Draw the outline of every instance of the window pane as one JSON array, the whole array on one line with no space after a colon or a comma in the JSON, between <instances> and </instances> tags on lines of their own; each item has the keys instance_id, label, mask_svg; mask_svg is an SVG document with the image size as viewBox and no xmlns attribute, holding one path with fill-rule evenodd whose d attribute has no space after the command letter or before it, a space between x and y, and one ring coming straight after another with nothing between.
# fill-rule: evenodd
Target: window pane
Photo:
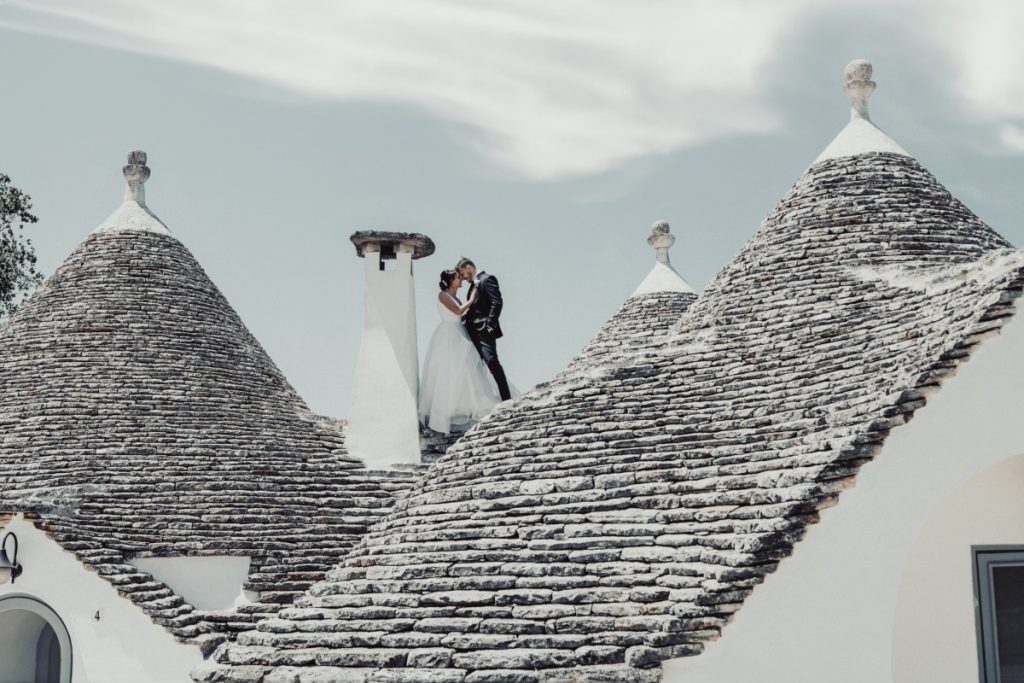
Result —
<instances>
[{"instance_id":1,"label":"window pane","mask_svg":"<svg viewBox=\"0 0 1024 683\"><path fill-rule=\"evenodd\" d=\"M1024 565L993 565L992 574L995 609L999 669L1001 683L1024 683Z\"/></svg>"}]
</instances>

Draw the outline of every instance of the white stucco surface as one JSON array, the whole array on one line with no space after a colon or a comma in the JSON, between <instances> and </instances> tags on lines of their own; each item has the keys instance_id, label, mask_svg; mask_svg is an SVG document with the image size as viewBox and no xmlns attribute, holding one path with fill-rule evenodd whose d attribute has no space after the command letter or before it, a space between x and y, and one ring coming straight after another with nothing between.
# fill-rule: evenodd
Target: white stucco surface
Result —
<instances>
[{"instance_id":1,"label":"white stucco surface","mask_svg":"<svg viewBox=\"0 0 1024 683\"><path fill-rule=\"evenodd\" d=\"M851 120L812 163L817 163L824 160L856 155L871 152L886 152L910 156L902 147L867 119L854 115Z\"/></svg>"},{"instance_id":2,"label":"white stucco surface","mask_svg":"<svg viewBox=\"0 0 1024 683\"><path fill-rule=\"evenodd\" d=\"M856 59L847 64L844 70L846 80L843 89L851 101L851 118L849 123L812 163L817 163L825 160L873 152L885 152L910 156L903 148L878 128L871 120L868 108L868 101L875 89L876 83L872 81L873 67L869 61L862 59Z\"/></svg>"},{"instance_id":3,"label":"white stucco surface","mask_svg":"<svg viewBox=\"0 0 1024 683\"><path fill-rule=\"evenodd\" d=\"M139 231L170 235L171 231L146 207L133 200L126 200L92 232L98 233L128 231Z\"/></svg>"},{"instance_id":4,"label":"white stucco surface","mask_svg":"<svg viewBox=\"0 0 1024 683\"><path fill-rule=\"evenodd\" d=\"M973 614L964 610L973 590L970 578L971 544L1024 544L1024 520L1017 494L1021 467L1014 461L1002 469L991 469L1024 452L1024 406L1018 393L1024 385L1024 323L1017 314L996 337L988 339L909 423L893 431L880 454L862 468L854 487L841 495L837 506L827 509L776 571L752 593L718 641L710 644L702 655L665 662L665 683L821 682L840 683L934 682L978 680Z\"/></svg>"},{"instance_id":5,"label":"white stucco surface","mask_svg":"<svg viewBox=\"0 0 1024 683\"><path fill-rule=\"evenodd\" d=\"M127 183L122 204L92 232L98 233L128 231L139 231L170 235L170 231L166 226L146 205L145 192L145 182L149 177L150 169L145 166L147 155L140 151L134 151L129 154L128 163L123 169Z\"/></svg>"},{"instance_id":6,"label":"white stucco surface","mask_svg":"<svg viewBox=\"0 0 1024 683\"><path fill-rule=\"evenodd\" d=\"M203 659L198 648L177 642L167 631L153 623L136 605L118 595L114 588L95 573L86 569L78 560L26 520L16 517L2 530L16 533L20 544L18 561L24 566L24 573L15 582L0 586L0 599L12 595L26 595L45 603L58 614L69 631L73 652L73 683L178 683L189 680L187 673Z\"/></svg>"},{"instance_id":7,"label":"white stucco surface","mask_svg":"<svg viewBox=\"0 0 1024 683\"><path fill-rule=\"evenodd\" d=\"M929 518L911 550L900 582L893 633L893 681L971 681L978 676L978 659L975 649L963 646L976 640L973 580L969 549L973 545L1024 545L1024 455L1018 455L977 475L945 499Z\"/></svg>"},{"instance_id":8,"label":"white stucco surface","mask_svg":"<svg viewBox=\"0 0 1024 683\"><path fill-rule=\"evenodd\" d=\"M196 608L204 610L228 610L234 608L237 602L249 600L242 588L249 572L250 558L226 556L190 556L186 557L144 557L131 560L131 564L149 573L168 586Z\"/></svg>"},{"instance_id":9,"label":"white stucco surface","mask_svg":"<svg viewBox=\"0 0 1024 683\"><path fill-rule=\"evenodd\" d=\"M346 447L349 453L363 460L368 468L380 469L400 464L418 464L420 460L419 423L417 412L418 369L412 252L399 252L393 269L379 270L380 253L367 251L364 260L366 293L363 331L353 385L353 399L346 435Z\"/></svg>"},{"instance_id":10,"label":"white stucco surface","mask_svg":"<svg viewBox=\"0 0 1024 683\"><path fill-rule=\"evenodd\" d=\"M633 297L647 294L661 292L673 292L694 293L693 289L678 273L669 263L656 262L652 269L632 295Z\"/></svg>"}]
</instances>

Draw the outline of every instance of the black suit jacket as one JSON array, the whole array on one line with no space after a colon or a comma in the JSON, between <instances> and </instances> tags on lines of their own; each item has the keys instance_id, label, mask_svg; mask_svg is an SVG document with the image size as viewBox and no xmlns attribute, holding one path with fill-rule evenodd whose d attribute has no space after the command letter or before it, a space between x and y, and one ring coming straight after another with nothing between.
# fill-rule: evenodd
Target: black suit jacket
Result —
<instances>
[{"instance_id":1,"label":"black suit jacket","mask_svg":"<svg viewBox=\"0 0 1024 683\"><path fill-rule=\"evenodd\" d=\"M487 335L487 327L494 331L489 335L496 339L503 336L500 326L499 319L503 304L501 293L497 279L493 276L481 271L469 292L470 298L476 290L476 298L463 316L463 323L469 330L471 334L476 333L482 335Z\"/></svg>"}]
</instances>

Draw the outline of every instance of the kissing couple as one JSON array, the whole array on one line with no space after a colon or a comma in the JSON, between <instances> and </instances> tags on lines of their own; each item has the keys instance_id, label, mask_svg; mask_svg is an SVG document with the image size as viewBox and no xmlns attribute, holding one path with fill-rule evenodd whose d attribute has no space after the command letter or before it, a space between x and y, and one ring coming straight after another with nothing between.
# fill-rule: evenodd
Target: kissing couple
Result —
<instances>
[{"instance_id":1,"label":"kissing couple","mask_svg":"<svg viewBox=\"0 0 1024 683\"><path fill-rule=\"evenodd\" d=\"M497 353L497 341L502 335L500 320L503 302L497 278L476 268L472 260L463 257L453 270L441 271L439 284L438 307L440 322L431 337L425 359L418 401L419 418L430 430L447 434L464 431L488 414L497 403L511 398L512 393ZM469 286L464 304L458 294L461 287L467 281Z\"/></svg>"}]
</instances>

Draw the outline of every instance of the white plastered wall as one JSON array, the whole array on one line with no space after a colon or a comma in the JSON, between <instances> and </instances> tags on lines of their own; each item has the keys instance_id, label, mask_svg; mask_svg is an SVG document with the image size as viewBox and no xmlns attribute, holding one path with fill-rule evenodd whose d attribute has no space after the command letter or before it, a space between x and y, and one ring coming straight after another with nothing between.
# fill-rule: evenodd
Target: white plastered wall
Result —
<instances>
[{"instance_id":1,"label":"white plastered wall","mask_svg":"<svg viewBox=\"0 0 1024 683\"><path fill-rule=\"evenodd\" d=\"M1024 455L1017 455L976 476L947 498L929 518L911 550L901 578L897 601L893 635L893 681L972 681L978 676L978 661L975 649L965 647L976 640L972 566L964 550L974 545L1024 545Z\"/></svg>"},{"instance_id":2,"label":"white plastered wall","mask_svg":"<svg viewBox=\"0 0 1024 683\"><path fill-rule=\"evenodd\" d=\"M25 595L45 603L60 616L70 635L73 653L72 680L76 683L178 683L189 680L188 672L203 660L199 648L177 642L166 630L156 624L135 604L119 596L113 587L96 573L85 568L72 553L66 551L28 521L16 516L0 533L15 532L19 542L18 560L25 570L15 583L0 584L0 599L9 595Z\"/></svg>"},{"instance_id":3,"label":"white plastered wall","mask_svg":"<svg viewBox=\"0 0 1024 683\"><path fill-rule=\"evenodd\" d=\"M243 586L249 575L250 558L245 556L179 556L175 557L144 557L131 559L130 563L163 583L197 609L214 611L231 610L241 604L256 601L258 593L244 590Z\"/></svg>"},{"instance_id":4,"label":"white plastered wall","mask_svg":"<svg viewBox=\"0 0 1024 683\"><path fill-rule=\"evenodd\" d=\"M375 469L386 468L399 464L418 464L420 460L419 429L417 410L418 374L418 358L411 251L398 251L394 269L380 271L380 253L366 250L364 261L366 286L364 324L353 385L353 400L346 435L346 447L349 453L363 460L367 467Z\"/></svg>"},{"instance_id":5,"label":"white plastered wall","mask_svg":"<svg viewBox=\"0 0 1024 683\"><path fill-rule=\"evenodd\" d=\"M860 470L853 488L841 494L837 506L827 509L773 574L753 592L719 639L698 656L665 662L665 683L814 683L957 682L977 680L977 654L972 607L971 544L1024 544L1024 507L1014 493L1020 490L1024 467L1012 458L1024 452L1024 323L1019 312L998 337L989 338L910 422L892 432L880 454Z\"/></svg>"}]
</instances>

